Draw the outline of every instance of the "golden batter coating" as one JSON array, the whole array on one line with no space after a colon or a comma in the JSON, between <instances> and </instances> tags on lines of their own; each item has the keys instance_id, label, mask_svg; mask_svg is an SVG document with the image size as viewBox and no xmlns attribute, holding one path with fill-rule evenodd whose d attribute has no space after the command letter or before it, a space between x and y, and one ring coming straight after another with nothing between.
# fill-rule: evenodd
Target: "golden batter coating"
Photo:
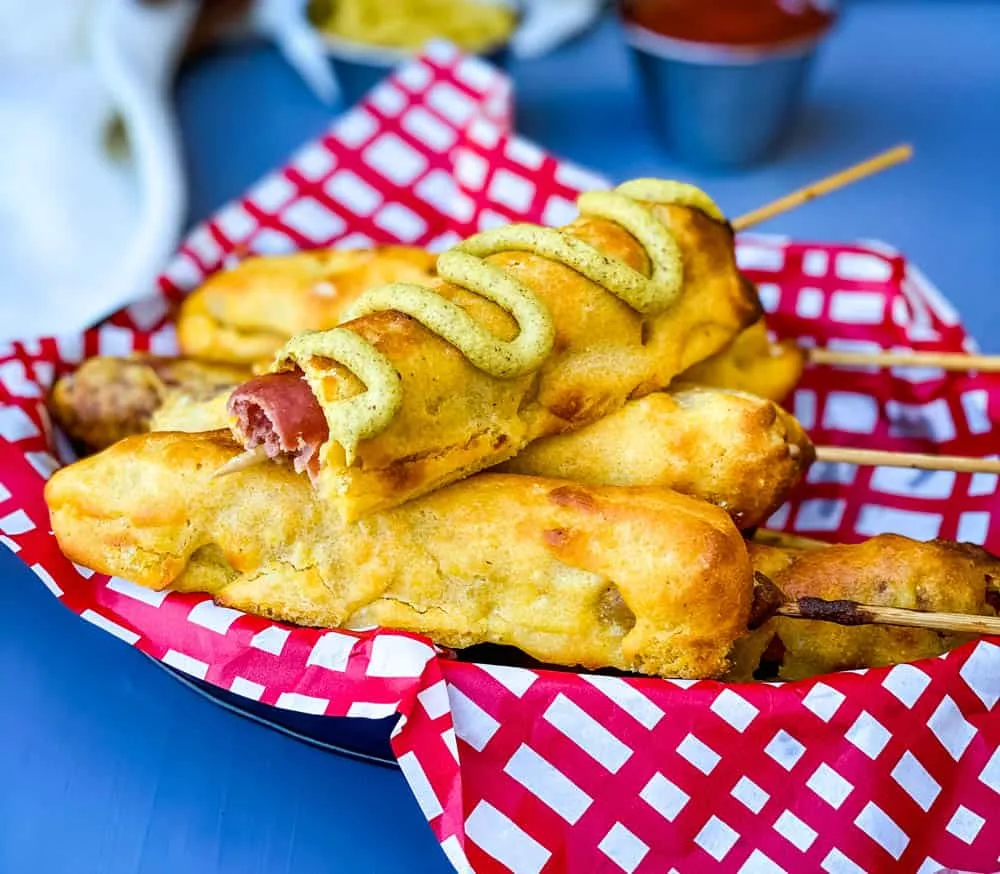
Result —
<instances>
[{"instance_id":1,"label":"golden batter coating","mask_svg":"<svg viewBox=\"0 0 1000 874\"><path fill-rule=\"evenodd\" d=\"M367 289L388 282L404 281L427 285L435 274L436 255L416 247L388 245L365 250L316 250L281 256L251 257L229 270L216 273L183 301L178 320L178 337L183 354L204 359L246 364L269 361L288 338L305 330L327 330L339 324L343 311Z\"/></svg>"},{"instance_id":2,"label":"golden batter coating","mask_svg":"<svg viewBox=\"0 0 1000 874\"><path fill-rule=\"evenodd\" d=\"M340 444L330 438L319 452L318 490L350 520L398 504L506 460L533 440L581 427L621 407L627 400L666 387L678 374L723 348L738 332L761 316L756 291L736 269L731 229L690 207L653 205L648 208L671 231L683 254L684 284L677 301L665 312L645 317L570 267L534 254L516 251L490 255L485 259L531 289L550 311L556 330L555 347L540 369L523 377L500 379L475 368L457 348L413 319L394 311L374 312L342 326L371 343L390 363L401 379L403 401L386 429L359 443L350 465ZM649 276L651 268L645 251L633 236L615 222L584 216L562 231ZM346 368L326 357L300 362L323 409L363 391L360 381ZM435 284L436 292L466 309L474 320L505 341L516 336L516 324L509 314L485 298L449 283Z\"/></svg>"},{"instance_id":3,"label":"golden batter coating","mask_svg":"<svg viewBox=\"0 0 1000 874\"><path fill-rule=\"evenodd\" d=\"M245 368L183 359L137 354L126 358L100 356L86 360L76 371L59 379L51 392L49 407L55 419L75 444L84 452L97 451L127 436L149 430L151 417L167 399L175 396L189 403L199 402L246 379L249 374Z\"/></svg>"},{"instance_id":4,"label":"golden batter coating","mask_svg":"<svg viewBox=\"0 0 1000 874\"><path fill-rule=\"evenodd\" d=\"M805 353L792 339L773 343L769 339L765 320L761 319L738 335L732 343L719 353L695 365L680 377L683 382L740 390L781 403L791 394L800 379L805 363Z\"/></svg>"},{"instance_id":5,"label":"golden batter coating","mask_svg":"<svg viewBox=\"0 0 1000 874\"><path fill-rule=\"evenodd\" d=\"M804 551L752 544L748 546L755 569L767 575L789 599L804 597L852 600L867 604L925 610L986 615L994 613L987 600L987 581L1000 578L1000 560L978 546L942 541L921 542L888 533L855 545L836 545L824 549ZM965 635L911 628L876 626L846 627L825 622L775 617L735 644L734 667L728 679L745 681L751 678L766 650L781 656L780 679L796 680L834 671L896 664L937 656L971 639Z\"/></svg>"},{"instance_id":6,"label":"golden batter coating","mask_svg":"<svg viewBox=\"0 0 1000 874\"><path fill-rule=\"evenodd\" d=\"M668 392L657 392L629 402L621 409L580 430L537 441L500 467L507 472L561 478L590 485L663 486L714 503L727 511L741 529L759 526L780 506L814 460L814 448L796 419L772 402L743 392L709 388L677 386Z\"/></svg>"},{"instance_id":7,"label":"golden batter coating","mask_svg":"<svg viewBox=\"0 0 1000 874\"><path fill-rule=\"evenodd\" d=\"M269 464L216 479L212 474L241 449L223 431L210 434L155 433L133 437L56 473L45 488L53 529L62 549L74 562L151 587L211 592L220 604L304 625L334 627L377 625L426 634L441 645L460 647L486 642L515 646L543 662L590 668L609 667L691 679L725 673L731 644L746 629L752 590L751 569L745 546L728 516L717 508L661 488L594 488L544 478L483 474L388 511L349 524L285 465Z\"/></svg>"}]
</instances>

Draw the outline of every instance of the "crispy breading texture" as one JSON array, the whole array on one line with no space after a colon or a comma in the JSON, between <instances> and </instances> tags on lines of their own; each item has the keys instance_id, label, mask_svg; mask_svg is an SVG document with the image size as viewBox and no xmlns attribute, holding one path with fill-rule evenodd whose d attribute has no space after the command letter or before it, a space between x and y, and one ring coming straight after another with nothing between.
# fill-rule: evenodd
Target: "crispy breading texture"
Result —
<instances>
[{"instance_id":1,"label":"crispy breading texture","mask_svg":"<svg viewBox=\"0 0 1000 874\"><path fill-rule=\"evenodd\" d=\"M732 343L719 353L695 365L682 376L683 381L696 384L740 390L781 403L791 394L801 377L805 362L805 353L793 339L772 343L769 339L765 320L761 319L738 335Z\"/></svg>"},{"instance_id":2,"label":"crispy breading texture","mask_svg":"<svg viewBox=\"0 0 1000 874\"><path fill-rule=\"evenodd\" d=\"M887 533L853 545L836 545L824 549L804 551L748 544L754 567L772 579L789 598L814 597L912 609L986 615L994 613L987 600L987 581L1000 578L1000 561L979 546L943 541L922 542ZM847 627L824 622L776 617L736 643L731 680L749 680L775 636L780 640L784 653L779 672L780 679L795 680L839 670L890 665L937 656L971 639L965 635L911 628L876 626Z\"/></svg>"},{"instance_id":3,"label":"crispy breading texture","mask_svg":"<svg viewBox=\"0 0 1000 874\"><path fill-rule=\"evenodd\" d=\"M216 273L183 301L177 325L179 343L184 354L204 359L247 364L269 361L288 338L305 330L327 330L339 324L343 310L368 288L397 280L427 285L435 275L436 255L416 247L389 245L363 250L316 250L281 256L250 257L230 270Z\"/></svg>"},{"instance_id":4,"label":"crispy breading texture","mask_svg":"<svg viewBox=\"0 0 1000 874\"><path fill-rule=\"evenodd\" d=\"M695 387L679 387L668 392L658 392L630 402L604 418L577 431L534 442L501 468L507 472L567 479L591 485L662 486L714 503L727 511L741 529L760 525L781 505L814 459L814 448L796 419L771 401L736 391Z\"/></svg>"},{"instance_id":5,"label":"crispy breading texture","mask_svg":"<svg viewBox=\"0 0 1000 874\"><path fill-rule=\"evenodd\" d=\"M230 365L215 364L180 358L169 358L137 354L126 358L100 356L88 359L75 371L57 380L50 395L48 404L56 420L73 442L85 452L95 451L110 445L128 435L141 433L149 429L151 417L167 399L175 396L188 403L195 403L215 395L220 390L245 380L249 374L246 368Z\"/></svg>"},{"instance_id":6,"label":"crispy breading texture","mask_svg":"<svg viewBox=\"0 0 1000 874\"><path fill-rule=\"evenodd\" d=\"M591 668L607 667L685 678L718 676L726 670L732 641L746 630L752 589L750 564L741 536L722 510L664 489L591 488L556 480L495 474L477 476L390 511L350 524L312 492L306 478L277 463L214 479L211 474L240 450L224 432L200 435L160 433L132 437L56 473L45 488L53 529L65 554L80 564L151 587L212 592L219 604L304 625L328 627L381 625L425 634L442 645L462 647L485 642L512 645L545 662Z\"/></svg>"},{"instance_id":7,"label":"crispy breading texture","mask_svg":"<svg viewBox=\"0 0 1000 874\"><path fill-rule=\"evenodd\" d=\"M744 327L759 318L760 306L754 287L739 274L735 262L731 229L686 206L651 206L652 213L671 229L684 255L684 287L677 301L665 312L645 318L609 292L563 264L526 252L499 253L484 259L530 287L550 310L557 331L553 352L538 371L519 378L499 379L476 368L456 348L412 318L393 311L376 312L344 324L383 353L401 377L403 401L387 429L359 443L353 462L347 466L341 445L330 439L321 450L317 489L350 519L393 506L508 459L533 440L583 426L621 407L629 399L663 388L681 372L724 347ZM584 217L562 230L646 274L651 270L644 248L626 231L614 222ZM315 357L301 364L324 407L360 392L364 386L345 368L329 359ZM484 298L445 282L434 289L466 309L478 322L502 339L511 339L518 328L509 314Z\"/></svg>"}]
</instances>

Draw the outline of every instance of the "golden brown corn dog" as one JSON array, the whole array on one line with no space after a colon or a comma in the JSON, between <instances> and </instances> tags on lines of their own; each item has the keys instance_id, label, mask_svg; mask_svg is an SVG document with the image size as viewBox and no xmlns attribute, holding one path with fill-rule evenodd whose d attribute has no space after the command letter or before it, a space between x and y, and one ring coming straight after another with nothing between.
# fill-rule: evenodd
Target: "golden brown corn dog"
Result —
<instances>
[{"instance_id":1,"label":"golden brown corn dog","mask_svg":"<svg viewBox=\"0 0 1000 874\"><path fill-rule=\"evenodd\" d=\"M150 434L133 437L56 473L45 488L53 529L62 549L74 562L157 589L168 587L212 593L218 603L305 625L340 627L378 625L426 634L441 645L462 647L485 642L512 645L545 662L690 678L716 676L726 671L731 642L746 630L752 592L751 568L744 543L728 516L717 508L661 488L595 488L540 478L485 473L359 522L347 523L286 465L270 464L215 479L212 472L240 452L226 432L210 434Z\"/></svg>"},{"instance_id":2,"label":"golden brown corn dog","mask_svg":"<svg viewBox=\"0 0 1000 874\"><path fill-rule=\"evenodd\" d=\"M467 270L466 287L443 281L418 297L426 322L435 308L448 310L433 330L401 311L396 289L371 290L361 300L363 314L332 332L294 338L280 355L272 374L240 387L231 398L235 434L248 450L260 446L269 456L288 455L311 474L320 493L350 519L393 506L511 457L532 440L580 427L617 409L627 400L664 387L681 372L719 350L761 313L755 292L735 268L731 228L697 208L679 203L642 203L616 191L643 223L642 244L617 221L586 215L558 233L531 227L511 228L513 243L491 233L477 235L439 258L438 271L454 277ZM502 289L515 300L509 312L486 298ZM665 237L677 251L669 255L649 241L653 233ZM348 356L368 374L362 378L333 358ZM643 314L647 292L651 301L670 300L669 306ZM669 274L680 284L671 286L657 277ZM585 254L587 267L573 261L578 251ZM463 261L445 270L445 256ZM522 340L531 346L507 358ZM564 251L555 257L553 235ZM638 295L630 305L621 296Z\"/></svg>"},{"instance_id":3,"label":"golden brown corn dog","mask_svg":"<svg viewBox=\"0 0 1000 874\"><path fill-rule=\"evenodd\" d=\"M216 273L182 302L176 330L183 355L199 358L246 365L269 361L288 338L303 331L329 329L340 323L344 310L369 288L386 282L403 281L427 284L434 278L436 256L420 248L404 246L383 246L365 250L316 250L287 255L249 258L231 269Z\"/></svg>"},{"instance_id":4,"label":"golden brown corn dog","mask_svg":"<svg viewBox=\"0 0 1000 874\"><path fill-rule=\"evenodd\" d=\"M970 614L993 615L987 596L987 582L1000 578L1000 560L978 546L942 541L921 542L888 533L854 545L839 545L817 550L807 551L749 543L748 547L755 570L762 572L789 598L812 597L828 600L846 599L876 605ZM750 680L765 655L779 663L778 676L785 680L795 680L833 671L889 665L937 656L969 640L968 636L920 629L892 627L846 627L825 622L774 617L735 644L734 666L727 679L738 681Z\"/></svg>"}]
</instances>

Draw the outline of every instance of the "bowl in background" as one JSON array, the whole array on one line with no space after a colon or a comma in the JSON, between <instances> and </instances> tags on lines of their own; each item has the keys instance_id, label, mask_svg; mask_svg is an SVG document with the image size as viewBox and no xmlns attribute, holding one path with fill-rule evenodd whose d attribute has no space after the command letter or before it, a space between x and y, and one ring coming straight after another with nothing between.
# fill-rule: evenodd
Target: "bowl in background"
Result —
<instances>
[{"instance_id":1,"label":"bowl in background","mask_svg":"<svg viewBox=\"0 0 1000 874\"><path fill-rule=\"evenodd\" d=\"M683 20L685 0L658 6L662 28L655 29L632 13L637 3L622 2L621 9L625 39L636 67L653 130L669 153L686 164L706 169L723 170L736 169L759 163L774 155L785 142L801 106L817 51L836 19L831 10L812 15L808 27L780 29L780 15L794 3L780 3L775 0L744 0L743 17L727 27L722 11L714 24L711 15L712 0L700 0L699 15L705 15L700 24ZM780 10L768 19L752 17L752 7L764 8L768 5ZM733 5L731 0L713 0L722 10ZM806 0L798 5L818 10ZM674 21L668 16L673 9L679 18Z\"/></svg>"},{"instance_id":2,"label":"bowl in background","mask_svg":"<svg viewBox=\"0 0 1000 874\"><path fill-rule=\"evenodd\" d=\"M309 17L324 41L329 59L340 86L342 101L348 105L358 101L395 69L410 60L422 50L423 46L415 46L407 49L387 47L344 38L323 29L321 22L338 0L313 0L309 6ZM469 3L504 6L514 12L514 23L509 33L501 40L476 50L470 50L460 44L459 48L502 69L506 69L510 56L510 44L522 14L521 4L512 0L468 0ZM391 9L395 6L387 0L379 0L386 8ZM438 38L447 39L447 35L443 34Z\"/></svg>"}]
</instances>

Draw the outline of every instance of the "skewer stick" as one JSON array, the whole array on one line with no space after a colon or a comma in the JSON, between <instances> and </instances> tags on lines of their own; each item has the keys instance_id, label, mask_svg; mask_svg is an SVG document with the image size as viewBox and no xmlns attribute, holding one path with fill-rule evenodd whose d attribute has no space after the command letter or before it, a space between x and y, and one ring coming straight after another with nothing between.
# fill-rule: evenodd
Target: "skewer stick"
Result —
<instances>
[{"instance_id":1,"label":"skewer stick","mask_svg":"<svg viewBox=\"0 0 1000 874\"><path fill-rule=\"evenodd\" d=\"M806 353L811 363L844 366L913 367L933 367L948 371L971 372L1000 372L1000 356L929 352L878 352L872 353L850 352L817 347L808 349Z\"/></svg>"},{"instance_id":2,"label":"skewer stick","mask_svg":"<svg viewBox=\"0 0 1000 874\"><path fill-rule=\"evenodd\" d=\"M773 202L733 220L732 225L735 230L742 231L802 205L812 200L907 160L912 156L913 150L910 145L904 143L839 172L797 190Z\"/></svg>"},{"instance_id":3,"label":"skewer stick","mask_svg":"<svg viewBox=\"0 0 1000 874\"><path fill-rule=\"evenodd\" d=\"M899 452L828 446L816 447L816 460L821 462L846 463L862 466L877 466L929 470L950 471L964 473L981 473L1000 474L1000 460L959 456Z\"/></svg>"},{"instance_id":4,"label":"skewer stick","mask_svg":"<svg viewBox=\"0 0 1000 874\"><path fill-rule=\"evenodd\" d=\"M251 449L247 450L234 457L217 469L212 475L213 479L251 468L267 461L267 456L265 447L261 445Z\"/></svg>"},{"instance_id":5,"label":"skewer stick","mask_svg":"<svg viewBox=\"0 0 1000 874\"><path fill-rule=\"evenodd\" d=\"M811 538L780 531L769 530L760 528L754 533L753 540L764 545L783 548L813 551L825 548L833 544Z\"/></svg>"},{"instance_id":6,"label":"skewer stick","mask_svg":"<svg viewBox=\"0 0 1000 874\"><path fill-rule=\"evenodd\" d=\"M908 627L982 635L1000 635L1000 617L924 611L893 607L869 605L847 600L829 601L817 598L804 597L781 605L776 610L777 615L786 617L827 621L849 626L872 624Z\"/></svg>"}]
</instances>

